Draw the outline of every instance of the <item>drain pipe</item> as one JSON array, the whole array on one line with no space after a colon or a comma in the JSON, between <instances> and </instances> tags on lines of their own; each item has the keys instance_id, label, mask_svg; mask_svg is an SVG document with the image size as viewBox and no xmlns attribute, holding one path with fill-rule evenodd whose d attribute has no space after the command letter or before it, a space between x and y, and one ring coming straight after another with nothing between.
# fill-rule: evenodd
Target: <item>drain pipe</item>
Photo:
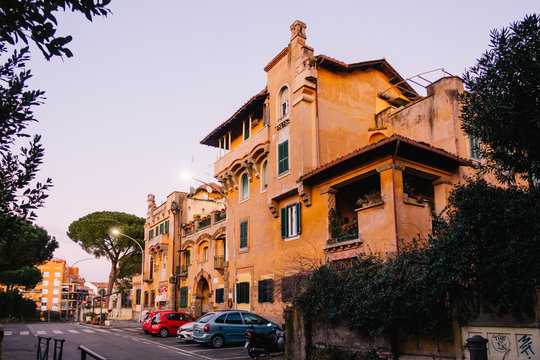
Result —
<instances>
[{"instance_id":1,"label":"drain pipe","mask_svg":"<svg viewBox=\"0 0 540 360\"><path fill-rule=\"evenodd\" d=\"M395 236L396 246L396 253L399 254L399 244L398 231L397 208L396 198L395 177L395 160L400 144L400 140L397 140L396 148L392 157L392 187L394 215Z\"/></svg>"}]
</instances>

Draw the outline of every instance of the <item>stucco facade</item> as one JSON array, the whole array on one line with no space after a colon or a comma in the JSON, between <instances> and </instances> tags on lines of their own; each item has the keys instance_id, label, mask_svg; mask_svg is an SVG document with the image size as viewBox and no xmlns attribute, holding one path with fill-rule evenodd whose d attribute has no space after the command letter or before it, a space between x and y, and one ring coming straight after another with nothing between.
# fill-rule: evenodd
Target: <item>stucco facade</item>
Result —
<instances>
[{"instance_id":1,"label":"stucco facade","mask_svg":"<svg viewBox=\"0 0 540 360\"><path fill-rule=\"evenodd\" d=\"M474 171L475 161L470 158L471 148L470 141L460 128L458 94L463 91L463 83L458 77L445 77L429 85L425 97L418 95L384 59L347 64L323 55L314 56L314 50L306 44L306 25L297 20L291 27L291 41L264 69L267 73L267 86L247 102L230 118L210 133L201 143L218 148L219 157L214 166L215 176L223 186L227 201L227 255L230 285L223 290L233 301L232 307L254 311L277 321L282 321L282 312L294 287L294 275L324 263L356 256L361 252L396 253L413 237L425 237L431 230L431 218L443 210L452 186Z\"/></svg>"}]
</instances>

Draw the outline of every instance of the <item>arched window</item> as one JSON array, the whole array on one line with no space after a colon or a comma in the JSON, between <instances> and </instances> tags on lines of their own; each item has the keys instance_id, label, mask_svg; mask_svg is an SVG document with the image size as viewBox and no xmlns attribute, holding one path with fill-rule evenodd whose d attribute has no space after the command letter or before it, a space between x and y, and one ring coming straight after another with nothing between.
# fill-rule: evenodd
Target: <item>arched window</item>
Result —
<instances>
[{"instance_id":1,"label":"arched window","mask_svg":"<svg viewBox=\"0 0 540 360\"><path fill-rule=\"evenodd\" d=\"M209 251L208 245L207 247L206 245L203 249L202 254L202 260L204 261L208 261L209 253L208 255Z\"/></svg>"},{"instance_id":2,"label":"arched window","mask_svg":"<svg viewBox=\"0 0 540 360\"><path fill-rule=\"evenodd\" d=\"M289 90L286 86L281 89L279 97L279 110L280 118L288 114L290 109L289 108Z\"/></svg>"},{"instance_id":3,"label":"arched window","mask_svg":"<svg viewBox=\"0 0 540 360\"><path fill-rule=\"evenodd\" d=\"M249 194L249 183L248 178L246 174L243 174L241 177L241 200L244 200L248 198Z\"/></svg>"},{"instance_id":4,"label":"arched window","mask_svg":"<svg viewBox=\"0 0 540 360\"><path fill-rule=\"evenodd\" d=\"M266 189L268 185L268 177L267 160L266 160L262 163L261 170L261 182L262 190Z\"/></svg>"}]
</instances>

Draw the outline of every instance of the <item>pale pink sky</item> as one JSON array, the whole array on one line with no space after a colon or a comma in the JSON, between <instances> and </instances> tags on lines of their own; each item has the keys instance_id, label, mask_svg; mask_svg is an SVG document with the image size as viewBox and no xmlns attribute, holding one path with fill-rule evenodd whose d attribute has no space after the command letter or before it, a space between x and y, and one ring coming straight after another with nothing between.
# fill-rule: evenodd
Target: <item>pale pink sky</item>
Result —
<instances>
[{"instance_id":1,"label":"pale pink sky","mask_svg":"<svg viewBox=\"0 0 540 360\"><path fill-rule=\"evenodd\" d=\"M34 112L40 121L29 130L41 134L47 154L39 178L52 177L55 185L44 208L38 211L38 223L61 243L54 256L66 259L70 265L89 256L65 235L70 222L95 211L121 211L145 217L147 193L155 193L157 202L164 200L170 192L188 190L190 184L183 183L178 173L189 167L197 177L211 181L212 165L217 153L214 149L199 144L200 140L229 117L247 100L266 86L266 74L262 69L290 40L290 26L297 18L307 24L307 43L315 49L315 54L324 54L348 63L384 58L404 77L443 67L453 75L461 75L488 46L490 29L503 27L539 9L537 1L333 1L200 1L196 2L172 1L112 0L112 16L89 23L83 16L59 15L59 34L73 34L72 50L75 58L46 62L34 48L31 65L34 75L31 86L47 91L47 101ZM107 281L110 264L101 259L78 263L81 275L89 281Z\"/></svg>"}]
</instances>

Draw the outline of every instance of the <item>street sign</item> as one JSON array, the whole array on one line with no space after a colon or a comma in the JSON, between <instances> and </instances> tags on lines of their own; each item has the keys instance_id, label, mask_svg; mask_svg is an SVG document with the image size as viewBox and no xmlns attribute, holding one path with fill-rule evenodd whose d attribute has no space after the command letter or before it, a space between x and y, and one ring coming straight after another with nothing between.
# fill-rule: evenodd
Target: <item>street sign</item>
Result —
<instances>
[{"instance_id":1,"label":"street sign","mask_svg":"<svg viewBox=\"0 0 540 360\"><path fill-rule=\"evenodd\" d=\"M100 289L99 291L99 295L103 297L104 295L105 297L106 291L105 289L104 289Z\"/></svg>"}]
</instances>

